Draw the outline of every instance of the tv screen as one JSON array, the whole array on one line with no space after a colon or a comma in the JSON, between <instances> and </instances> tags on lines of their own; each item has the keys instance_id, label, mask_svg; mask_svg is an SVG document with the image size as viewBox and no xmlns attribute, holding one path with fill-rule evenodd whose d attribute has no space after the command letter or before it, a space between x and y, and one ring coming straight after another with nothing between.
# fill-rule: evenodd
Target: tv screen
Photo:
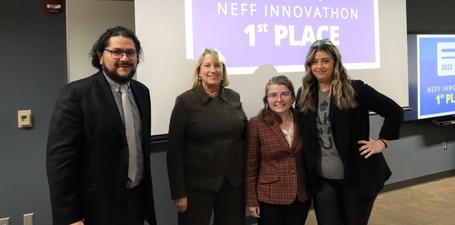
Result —
<instances>
[{"instance_id":1,"label":"tv screen","mask_svg":"<svg viewBox=\"0 0 455 225\"><path fill-rule=\"evenodd\" d=\"M409 102L412 110L405 113L405 120L409 121L425 119L453 117L455 113L455 35L428 35L430 34L421 35L413 34L408 36L408 60L409 82Z\"/></svg>"}]
</instances>

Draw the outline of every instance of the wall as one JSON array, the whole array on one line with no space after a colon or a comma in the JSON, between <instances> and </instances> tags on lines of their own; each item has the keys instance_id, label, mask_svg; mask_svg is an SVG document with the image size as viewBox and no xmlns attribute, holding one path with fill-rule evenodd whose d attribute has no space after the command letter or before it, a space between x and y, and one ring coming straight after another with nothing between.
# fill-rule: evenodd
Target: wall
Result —
<instances>
[{"instance_id":1,"label":"wall","mask_svg":"<svg viewBox=\"0 0 455 225\"><path fill-rule=\"evenodd\" d=\"M434 0L430 1L426 0L407 0L407 21L408 33L440 33L455 34L455 26L453 26L453 10L455 6L455 2L451 1L443 0Z\"/></svg>"},{"instance_id":2,"label":"wall","mask_svg":"<svg viewBox=\"0 0 455 225\"><path fill-rule=\"evenodd\" d=\"M0 10L0 19L2 51L0 55L0 104L0 218L10 217L10 224L15 225L22 224L22 214L33 212L36 214L35 224L50 225L50 209L45 167L45 148L48 125L54 103L59 90L66 81L65 18L65 13L55 15L45 13L43 1L3 1ZM33 128L25 130L17 128L17 113L18 109L31 109L33 114Z\"/></svg>"},{"instance_id":3,"label":"wall","mask_svg":"<svg viewBox=\"0 0 455 225\"><path fill-rule=\"evenodd\" d=\"M433 124L432 121L417 121L419 122L406 123L402 125L401 131L399 140L392 141L389 148L387 148L384 154L389 165L392 171L392 175L387 183L389 184L409 180L415 178L438 173L455 169L455 126L450 126L440 127ZM370 138L377 138L380 127L383 119L378 116L372 116L370 121L371 127ZM444 150L444 142L447 142L447 148Z\"/></svg>"},{"instance_id":4,"label":"wall","mask_svg":"<svg viewBox=\"0 0 455 225\"><path fill-rule=\"evenodd\" d=\"M134 1L112 1L90 0L78 0L76 1L68 1L66 6L67 12L66 20L67 26L68 75L68 81L74 81L88 76L98 71L91 66L91 61L89 54L93 44L101 34L108 28L120 25L134 30Z\"/></svg>"}]
</instances>

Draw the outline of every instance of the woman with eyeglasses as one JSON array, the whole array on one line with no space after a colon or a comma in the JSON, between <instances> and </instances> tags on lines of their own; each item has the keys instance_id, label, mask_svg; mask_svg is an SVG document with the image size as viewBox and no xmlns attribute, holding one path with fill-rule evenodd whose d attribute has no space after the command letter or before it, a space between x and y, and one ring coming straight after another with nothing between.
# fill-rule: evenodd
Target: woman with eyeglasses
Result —
<instances>
[{"instance_id":1,"label":"woman with eyeglasses","mask_svg":"<svg viewBox=\"0 0 455 225\"><path fill-rule=\"evenodd\" d=\"M301 112L299 123L302 127L304 163L308 182L308 191L313 197L313 202L317 220L319 225L367 225L375 198L384 185L385 181L390 177L391 172L382 154L389 144L389 140L398 139L403 115L402 108L392 100L361 81L349 79L346 68L342 64L340 52L337 47L328 40L318 40L310 46L305 62L306 73L303 79L303 86L298 93L298 105ZM370 140L369 127L369 111L375 112L384 118L378 137Z\"/></svg>"},{"instance_id":2,"label":"woman with eyeglasses","mask_svg":"<svg viewBox=\"0 0 455 225\"><path fill-rule=\"evenodd\" d=\"M302 162L302 139L300 128L297 123L296 114L292 107L295 99L295 94L292 82L285 76L275 76L268 81L265 88L265 94L263 99L264 107L257 116L250 119L248 127L248 132L246 162L246 205L251 215L258 220L258 225L304 225L311 203L305 191L304 173Z\"/></svg>"}]
</instances>

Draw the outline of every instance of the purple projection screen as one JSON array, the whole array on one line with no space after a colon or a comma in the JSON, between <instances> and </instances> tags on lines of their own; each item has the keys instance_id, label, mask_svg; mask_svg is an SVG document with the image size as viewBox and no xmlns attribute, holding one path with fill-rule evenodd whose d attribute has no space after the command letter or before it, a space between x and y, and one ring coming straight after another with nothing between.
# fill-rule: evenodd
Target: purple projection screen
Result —
<instances>
[{"instance_id":1,"label":"purple projection screen","mask_svg":"<svg viewBox=\"0 0 455 225\"><path fill-rule=\"evenodd\" d=\"M235 1L229 0L135 0L135 31L141 41L145 55L138 67L137 79L145 84L150 90L152 105L152 134L166 134L176 97L190 88L197 58L204 48L217 48L225 57L230 82L228 87L240 94L243 107L248 117L255 116L263 106L264 87L270 78L279 74L288 76L297 90L302 84L305 56L311 43L318 39L330 39L339 47L350 78L361 80L393 99L403 106L408 106L407 36L406 29L406 0L250 0Z\"/></svg>"},{"instance_id":2,"label":"purple projection screen","mask_svg":"<svg viewBox=\"0 0 455 225\"><path fill-rule=\"evenodd\" d=\"M304 58L309 46L317 39L329 39L340 48L346 68L352 69L372 69L380 67L378 8L377 0L265 0L261 1L209 0L185 0L186 51L187 59L196 59L204 48L215 48L221 51L226 59L230 74L252 74L259 66L268 64L272 65L280 72L295 72L304 71Z\"/></svg>"}]
</instances>

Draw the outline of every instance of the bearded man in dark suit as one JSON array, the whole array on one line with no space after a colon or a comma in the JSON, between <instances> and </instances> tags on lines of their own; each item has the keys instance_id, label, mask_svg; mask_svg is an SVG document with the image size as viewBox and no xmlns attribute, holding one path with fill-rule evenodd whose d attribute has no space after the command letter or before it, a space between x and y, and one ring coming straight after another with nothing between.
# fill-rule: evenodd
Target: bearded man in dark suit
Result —
<instances>
[{"instance_id":1,"label":"bearded man in dark suit","mask_svg":"<svg viewBox=\"0 0 455 225\"><path fill-rule=\"evenodd\" d=\"M96 74L68 84L64 87L56 103L49 129L46 160L52 210L53 225L144 225L145 220L152 225L156 225L153 197L150 163L150 141L151 111L149 90L141 83L132 79L142 53L140 43L133 31L123 27L115 27L107 30L101 35L91 50L92 65L99 70Z\"/></svg>"}]
</instances>

